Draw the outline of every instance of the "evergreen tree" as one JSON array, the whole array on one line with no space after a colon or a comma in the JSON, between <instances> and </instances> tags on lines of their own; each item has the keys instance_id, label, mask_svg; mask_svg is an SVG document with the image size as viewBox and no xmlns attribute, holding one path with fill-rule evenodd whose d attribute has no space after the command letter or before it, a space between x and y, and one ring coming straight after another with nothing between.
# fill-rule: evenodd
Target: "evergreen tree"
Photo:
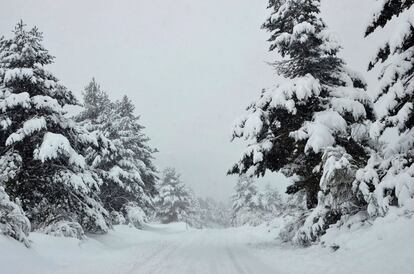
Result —
<instances>
[{"instance_id":1,"label":"evergreen tree","mask_svg":"<svg viewBox=\"0 0 414 274\"><path fill-rule=\"evenodd\" d=\"M263 24L263 28L270 32L270 51L276 51L283 58L273 63L279 76L275 89L263 90L259 98L247 108L247 113L235 126L233 139L242 138L248 142L248 148L240 160L228 173L235 174L244 174L262 176L268 171L279 171L289 177L294 176L296 179L294 184L288 187L287 193L293 194L305 193L306 204L309 211L318 206L318 196L327 193L321 191L323 168L322 157L328 147L342 147L344 152L352 156L352 161L358 166L363 166L367 158L364 147L368 141L365 120L373 117L369 98L365 90L365 82L355 73L346 68L343 60L337 56L341 48L320 17L320 0L269 0L269 8L272 12L268 20ZM337 210L336 205L330 204L332 217L324 221L324 227L337 221L342 213L342 209Z\"/></svg>"},{"instance_id":2,"label":"evergreen tree","mask_svg":"<svg viewBox=\"0 0 414 274\"><path fill-rule=\"evenodd\" d=\"M157 207L157 215L163 223L168 223L182 221L187 221L191 215L193 210L192 208L194 200L190 191L184 184L181 180L180 176L174 168L168 168L164 170L162 180L159 186L158 190L159 194L156 201Z\"/></svg>"},{"instance_id":3,"label":"evergreen tree","mask_svg":"<svg viewBox=\"0 0 414 274\"><path fill-rule=\"evenodd\" d=\"M257 225L262 223L261 217L262 219L263 206L261 203L262 199L252 178L245 176L241 176L238 181L235 187L235 193L231 196L233 213L232 214L232 222L234 226L237 226L247 224Z\"/></svg>"},{"instance_id":4,"label":"evergreen tree","mask_svg":"<svg viewBox=\"0 0 414 274\"><path fill-rule=\"evenodd\" d=\"M89 84L85 88L83 93L84 111L80 115L79 120L90 120L96 122L99 117L110 115L108 113L111 109L111 102L107 93L101 89L100 85L96 81L93 77Z\"/></svg>"},{"instance_id":5,"label":"evergreen tree","mask_svg":"<svg viewBox=\"0 0 414 274\"><path fill-rule=\"evenodd\" d=\"M142 131L146 128L139 123L140 117L134 115L135 107L131 101L127 96L124 96L121 101L116 102L115 109L121 119L115 128L120 136L125 148L131 150L135 161L140 173L141 178L144 183L143 189L147 195L153 197L156 193L156 183L158 179L158 172L156 167L153 162L155 153L158 151L147 144L150 140L148 136Z\"/></svg>"},{"instance_id":6,"label":"evergreen tree","mask_svg":"<svg viewBox=\"0 0 414 274\"><path fill-rule=\"evenodd\" d=\"M188 209L186 220L187 224L194 228L200 229L203 228L204 224L202 218L202 211L201 206L199 200L194 192L191 188L187 187L188 189L189 195L190 205Z\"/></svg>"},{"instance_id":7,"label":"evergreen tree","mask_svg":"<svg viewBox=\"0 0 414 274\"><path fill-rule=\"evenodd\" d=\"M152 162L154 150L145 143L149 140L142 132L143 128L138 122L139 118L134 115L134 107L131 101L125 95L121 101L113 103L109 100L107 95L94 80L85 88L84 97L85 111L80 114L79 119L90 131L95 132L106 145L104 150L88 149L88 159L91 164L99 173L103 181L100 196L105 207L115 216L122 214L127 218L132 207L136 213L140 209L146 211L152 207L152 198L156 192L155 185L157 178L156 169Z\"/></svg>"},{"instance_id":8,"label":"evergreen tree","mask_svg":"<svg viewBox=\"0 0 414 274\"><path fill-rule=\"evenodd\" d=\"M377 115L377 119L371 128L371 136L377 143L376 151L370 159L368 164L365 168L358 171L356 184L368 206L368 212L373 217L386 214L390 206L403 206L414 197L414 148L413 144L414 136L414 115L413 111L414 89L414 20L414 1L410 0L403 1L399 0L386 0L381 2L366 30L366 36L371 35L376 29L384 27L393 19L396 27L388 42L380 48L376 56L369 64L370 70L377 66L381 66L382 70L379 76L379 89L376 94L374 101Z\"/></svg>"},{"instance_id":9,"label":"evergreen tree","mask_svg":"<svg viewBox=\"0 0 414 274\"><path fill-rule=\"evenodd\" d=\"M53 58L42 45L42 35L36 27L28 31L22 21L14 28L12 39L1 39L0 44L0 154L1 170L7 171L2 178L1 183L12 200L19 200L34 228L38 229L63 220L79 223L88 232L104 232L108 230L108 212L101 206L97 193L99 189L100 181L97 175L89 169L82 154L85 148L97 146L96 139L73 121L64 116L63 105L67 103L75 104L74 96L57 82L58 81L45 67L53 62Z\"/></svg>"}]
</instances>

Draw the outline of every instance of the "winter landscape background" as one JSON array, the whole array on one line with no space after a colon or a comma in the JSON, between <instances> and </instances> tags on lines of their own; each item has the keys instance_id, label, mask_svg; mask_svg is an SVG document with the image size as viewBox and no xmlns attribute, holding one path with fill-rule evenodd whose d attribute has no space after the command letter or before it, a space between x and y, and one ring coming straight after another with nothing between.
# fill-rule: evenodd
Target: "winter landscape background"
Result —
<instances>
[{"instance_id":1,"label":"winter landscape background","mask_svg":"<svg viewBox=\"0 0 414 274\"><path fill-rule=\"evenodd\" d=\"M268 52L268 33L259 29L269 13L266 0L253 3L248 0L207 1L167 1L157 0L146 3L139 1L124 1L117 3L110 1L73 1L69 2L16 0L3 2L0 19L0 33L6 35L21 18L29 25L36 25L44 34L47 47L57 60L51 67L58 78L79 97L87 82L94 76L111 98L118 99L126 93L134 103L153 145L160 150L155 160L160 167L175 166L182 174L184 180L200 194L217 197L222 201L231 195L236 179L225 175L228 168L245 148L236 142L229 146L232 124L259 91L274 84L274 70L266 64L273 61L274 55ZM369 59L387 35L383 32L362 40L363 33L375 0L322 1L322 12L331 30L337 32L344 48L341 53L353 69L365 72ZM364 73L370 84L375 84L377 73ZM205 155L194 159L194 154ZM184 134L193 138L183 138Z\"/></svg>"},{"instance_id":2,"label":"winter landscape background","mask_svg":"<svg viewBox=\"0 0 414 274\"><path fill-rule=\"evenodd\" d=\"M3 2L0 16L0 109L0 273L411 273L413 267L414 157L413 100L414 86L414 0L329 0L210 1L69 1L17 1Z\"/></svg>"}]
</instances>

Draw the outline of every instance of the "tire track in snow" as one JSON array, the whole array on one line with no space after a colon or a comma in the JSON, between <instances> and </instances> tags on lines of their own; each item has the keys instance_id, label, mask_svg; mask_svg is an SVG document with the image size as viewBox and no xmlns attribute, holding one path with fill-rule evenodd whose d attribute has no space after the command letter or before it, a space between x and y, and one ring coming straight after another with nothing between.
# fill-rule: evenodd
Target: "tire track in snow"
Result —
<instances>
[{"instance_id":1,"label":"tire track in snow","mask_svg":"<svg viewBox=\"0 0 414 274\"><path fill-rule=\"evenodd\" d=\"M153 273L170 274L200 274L204 273L209 274L223 273L230 274L270 274L281 273L264 263L253 253L237 238L230 236L227 231L205 230L203 231L188 231L179 235L175 234L170 234L171 238L158 242L157 247L151 248L151 253L147 256L136 257L136 260L129 269L129 274L138 273L142 273L149 274Z\"/></svg>"},{"instance_id":2,"label":"tire track in snow","mask_svg":"<svg viewBox=\"0 0 414 274\"><path fill-rule=\"evenodd\" d=\"M156 264L152 264L150 269L146 269L144 273L177 273L181 274L188 273L184 269L189 267L195 261L189 258L193 254L192 249L199 244L195 239L195 232L190 233L186 233L184 238L175 239L178 242L170 252L161 258L158 259ZM188 251L190 251L190 256L188 256ZM172 255L176 255L176 256L171 258ZM196 271L191 273L197 273Z\"/></svg>"},{"instance_id":3,"label":"tire track in snow","mask_svg":"<svg viewBox=\"0 0 414 274\"><path fill-rule=\"evenodd\" d=\"M138 272L136 271L147 266L151 263L155 261L161 262L164 260L168 259L176 250L176 248L180 245L178 244L174 244L174 242L172 241L166 241L161 247L152 252L151 253L151 254L142 259L138 260L135 261L128 272L126 272L127 274L142 273L144 272ZM162 257L160 258L156 259L158 258L156 257ZM165 254L164 256L162 255Z\"/></svg>"},{"instance_id":4,"label":"tire track in snow","mask_svg":"<svg viewBox=\"0 0 414 274\"><path fill-rule=\"evenodd\" d=\"M228 256L229 257L232 264L237 271L238 274L246 274L250 272L245 272L241 266L237 261L230 247L226 247L226 251Z\"/></svg>"},{"instance_id":5,"label":"tire track in snow","mask_svg":"<svg viewBox=\"0 0 414 274\"><path fill-rule=\"evenodd\" d=\"M236 273L245 274L256 274L254 273L263 274L272 274L279 273L279 271L275 271L275 269L271 268L248 250L245 246L239 245L235 245L227 248L228 253L238 272Z\"/></svg>"}]
</instances>

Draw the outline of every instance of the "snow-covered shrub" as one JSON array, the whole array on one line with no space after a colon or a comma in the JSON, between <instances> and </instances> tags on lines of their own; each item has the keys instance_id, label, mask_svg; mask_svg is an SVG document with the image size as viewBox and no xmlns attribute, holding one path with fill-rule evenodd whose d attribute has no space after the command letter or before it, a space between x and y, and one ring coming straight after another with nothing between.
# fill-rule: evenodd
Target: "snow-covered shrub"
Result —
<instances>
[{"instance_id":1,"label":"snow-covered shrub","mask_svg":"<svg viewBox=\"0 0 414 274\"><path fill-rule=\"evenodd\" d=\"M23 242L27 246L31 245L28 238L31 227L28 219L19 205L9 200L9 196L5 192L3 187L0 187L0 233L10 236L14 238L19 241Z\"/></svg>"},{"instance_id":2,"label":"snow-covered shrub","mask_svg":"<svg viewBox=\"0 0 414 274\"><path fill-rule=\"evenodd\" d=\"M348 237L352 237L352 231L358 230L358 229L367 227L372 225L372 223L368 222L369 217L365 211L359 211L358 213L351 215L346 215L342 216L340 221L333 225L332 225L327 229L325 234L320 237L320 239L322 246L331 248L334 251L342 247L343 244L346 244L343 239L340 238L341 234L348 234Z\"/></svg>"},{"instance_id":3,"label":"snow-covered shrub","mask_svg":"<svg viewBox=\"0 0 414 274\"><path fill-rule=\"evenodd\" d=\"M123 212L124 210L125 214L125 219L127 223L139 229L142 229L144 224L147 222L147 217L145 213L142 209L141 207L134 203L129 203L124 206Z\"/></svg>"},{"instance_id":4,"label":"snow-covered shrub","mask_svg":"<svg viewBox=\"0 0 414 274\"><path fill-rule=\"evenodd\" d=\"M109 214L111 214L111 221L113 225L126 224L127 221L126 220L123 214L119 212L115 211L113 211Z\"/></svg>"},{"instance_id":5,"label":"snow-covered shrub","mask_svg":"<svg viewBox=\"0 0 414 274\"><path fill-rule=\"evenodd\" d=\"M85 234L80 224L76 222L64 221L59 221L54 223L53 223L42 229L41 232L45 233L46 234L58 237L65 237L76 238L81 240L85 238Z\"/></svg>"}]
</instances>

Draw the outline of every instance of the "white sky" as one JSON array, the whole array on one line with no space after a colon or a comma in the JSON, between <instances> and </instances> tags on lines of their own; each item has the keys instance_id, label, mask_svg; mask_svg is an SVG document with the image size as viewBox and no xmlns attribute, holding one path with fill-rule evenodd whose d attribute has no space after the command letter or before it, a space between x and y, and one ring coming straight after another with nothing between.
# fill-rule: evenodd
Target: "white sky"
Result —
<instances>
[{"instance_id":1,"label":"white sky","mask_svg":"<svg viewBox=\"0 0 414 274\"><path fill-rule=\"evenodd\" d=\"M272 86L273 71L265 62L274 60L267 50L267 33L259 28L269 12L266 10L267 0L123 0L117 1L87 0L0 0L0 34L8 35L18 20L22 19L30 26L37 25L45 36L45 45L56 58L56 63L50 68L63 83L78 95L93 76L114 100L126 94L135 102L137 114L141 115L141 122L147 127L146 132L152 139L151 144L159 149L156 162L161 169L167 166L174 166L180 171L185 182L193 187L197 193L223 199L229 196L236 178L226 176L227 169L239 159L243 146L229 143L232 123L243 111L249 102L256 98L262 88ZM378 46L377 38L362 39L365 24L368 20L374 0L323 0L323 13L329 26L339 34L344 46L343 56L352 68L364 72L368 62ZM367 78L373 83L375 79L371 73ZM280 176L271 181L280 181Z\"/></svg>"}]
</instances>

